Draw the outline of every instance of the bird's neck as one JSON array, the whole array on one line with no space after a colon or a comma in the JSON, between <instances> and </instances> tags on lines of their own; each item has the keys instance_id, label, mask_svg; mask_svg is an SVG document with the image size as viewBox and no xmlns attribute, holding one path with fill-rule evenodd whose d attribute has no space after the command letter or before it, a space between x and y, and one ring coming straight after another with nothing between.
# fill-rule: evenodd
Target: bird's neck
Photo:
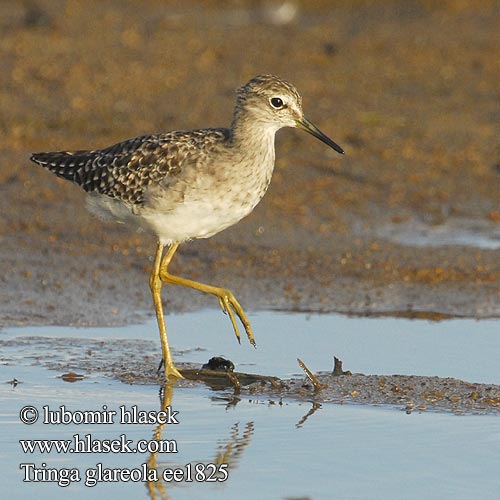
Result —
<instances>
[{"instance_id":1,"label":"bird's neck","mask_svg":"<svg viewBox=\"0 0 500 500\"><path fill-rule=\"evenodd\" d=\"M261 121L247 113L241 112L234 115L231 127L231 139L234 147L244 149L256 153L266 151L271 154L274 160L274 146L275 134L279 128L276 124Z\"/></svg>"},{"instance_id":2,"label":"bird's neck","mask_svg":"<svg viewBox=\"0 0 500 500\"><path fill-rule=\"evenodd\" d=\"M263 122L248 114L241 113L239 117L236 113L231 127L230 140L233 156L240 160L233 163L234 169L237 173L237 180L245 188L241 190L245 198L245 203L250 210L258 203L265 193L271 180L275 162L275 135L278 128L273 124Z\"/></svg>"}]
</instances>

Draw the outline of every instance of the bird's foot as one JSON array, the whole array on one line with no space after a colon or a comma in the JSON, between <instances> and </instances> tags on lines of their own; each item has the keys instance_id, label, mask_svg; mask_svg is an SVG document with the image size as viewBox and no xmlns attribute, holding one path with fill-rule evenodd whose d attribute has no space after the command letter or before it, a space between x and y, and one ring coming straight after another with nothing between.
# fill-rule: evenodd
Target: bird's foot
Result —
<instances>
[{"instance_id":1,"label":"bird's foot","mask_svg":"<svg viewBox=\"0 0 500 500\"><path fill-rule=\"evenodd\" d=\"M169 361L171 362L166 364L164 358L162 358L158 367L157 372L160 375L163 366L164 368L163 372L166 380L179 379L184 379L183 375L180 372L174 365L173 361Z\"/></svg>"},{"instance_id":2,"label":"bird's foot","mask_svg":"<svg viewBox=\"0 0 500 500\"><path fill-rule=\"evenodd\" d=\"M233 293L226 289L221 288L216 295L217 295L221 309L224 313L229 315L235 334L239 343L241 343L241 339L234 312L238 317L243 325L250 343L256 348L256 343L253 334L249 320L248 320L244 311L240 304L233 294Z\"/></svg>"}]
</instances>

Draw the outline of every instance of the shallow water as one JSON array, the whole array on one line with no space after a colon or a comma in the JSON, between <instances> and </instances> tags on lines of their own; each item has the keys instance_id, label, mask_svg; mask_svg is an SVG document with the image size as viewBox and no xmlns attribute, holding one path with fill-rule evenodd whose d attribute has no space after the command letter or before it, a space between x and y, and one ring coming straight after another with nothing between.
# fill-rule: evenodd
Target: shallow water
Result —
<instances>
[{"instance_id":1,"label":"shallow water","mask_svg":"<svg viewBox=\"0 0 500 500\"><path fill-rule=\"evenodd\" d=\"M392 224L384 226L377 232L379 236L404 245L421 247L455 245L474 247L484 249L500 249L500 225L496 222L485 219L461 218L450 218L439 224L431 224L415 220L407 221L402 224Z\"/></svg>"},{"instance_id":2,"label":"shallow water","mask_svg":"<svg viewBox=\"0 0 500 500\"><path fill-rule=\"evenodd\" d=\"M154 498L187 499L277 499L292 498L329 499L418 498L497 499L500 486L500 421L497 416L458 416L436 413L407 413L389 408L325 404L315 409L312 404L244 397L234 400L226 393L217 393L203 387L174 388L171 405L178 413L179 424L163 426L162 439L176 440L178 451L157 456L158 469L183 467L188 463L208 464L224 454L229 466L229 478L226 482L151 483ZM250 315L258 344L256 351L245 342L240 347L232 337L229 320L217 311L168 316L171 343L187 353L176 353L177 360L205 361L212 355L225 355L234 361L238 370L285 376L301 373L294 359L299 356L315 371L330 369L333 353L343 360L345 369L367 373L403 373L449 376L477 382L500 383L500 330L498 320L448 320L440 322L394 318L353 318L335 315L260 313ZM0 364L0 440L0 467L5 498L67 498L97 498L105 495L115 498L150 498L145 483L117 482L85 486L85 471L102 462L106 467L137 468L151 457L147 454L23 454L18 439L70 439L75 434L90 434L97 439L116 439L123 433L131 440L151 439L156 428L153 424L120 424L118 416L113 424L51 425L40 422L28 426L19 422L19 410L26 405L58 409L61 404L72 410L102 410L102 405L117 411L121 405L159 411L158 387L126 385L94 374L71 385L56 377L60 374L33 363L36 354L45 356L42 345L29 339L91 337L102 339L141 339L139 346L157 348L154 322L120 328L21 328L0 332L0 340L28 337L22 347L3 344L1 358L11 364ZM51 483L33 482L22 483L23 473L18 464L27 462L54 468L76 467L82 479L64 488ZM14 387L6 382L15 378L23 382ZM140 356L143 351L128 354Z\"/></svg>"},{"instance_id":3,"label":"shallow water","mask_svg":"<svg viewBox=\"0 0 500 500\"><path fill-rule=\"evenodd\" d=\"M212 356L223 356L233 360L237 370L283 377L303 374L296 361L298 356L314 371L327 371L332 369L334 355L344 361L344 369L367 374L409 374L459 378L471 382L500 384L500 323L499 319L479 320L461 318L435 321L387 317L351 317L338 314L317 314L270 312L259 312L249 315L258 347L254 349L244 336L240 347L235 339L228 317L216 310L206 310L195 313L168 315L167 320L168 335L178 361L204 363ZM63 354L52 351L44 353L44 337L59 340L58 347L62 352L66 348L61 339L96 339L100 341L123 339L136 344L123 345L123 354L129 357L142 356L144 352L153 353L161 359L156 322L153 318L147 324L102 328L37 327L0 331L0 340L25 337L29 341L8 353L19 362L30 356L36 359L43 355L63 358ZM81 353L67 349L66 358L81 359ZM106 356L103 345L99 354ZM33 343L37 343L36 350L30 347Z\"/></svg>"}]
</instances>

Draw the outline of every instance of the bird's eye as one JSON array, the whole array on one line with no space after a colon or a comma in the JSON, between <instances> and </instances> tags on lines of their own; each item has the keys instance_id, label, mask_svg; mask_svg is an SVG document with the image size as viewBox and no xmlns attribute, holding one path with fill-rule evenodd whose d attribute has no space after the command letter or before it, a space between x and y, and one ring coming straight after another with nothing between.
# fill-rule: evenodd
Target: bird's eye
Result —
<instances>
[{"instance_id":1,"label":"bird's eye","mask_svg":"<svg viewBox=\"0 0 500 500\"><path fill-rule=\"evenodd\" d=\"M282 99L278 97L274 97L270 99L270 102L273 108L278 109L280 109L284 107L284 104Z\"/></svg>"}]
</instances>

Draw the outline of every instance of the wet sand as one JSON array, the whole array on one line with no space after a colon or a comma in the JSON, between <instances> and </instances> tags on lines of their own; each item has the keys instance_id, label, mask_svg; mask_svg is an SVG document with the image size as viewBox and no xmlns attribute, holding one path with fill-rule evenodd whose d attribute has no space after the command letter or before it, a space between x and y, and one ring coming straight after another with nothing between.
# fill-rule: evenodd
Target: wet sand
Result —
<instances>
[{"instance_id":1,"label":"wet sand","mask_svg":"<svg viewBox=\"0 0 500 500\"><path fill-rule=\"evenodd\" d=\"M500 11L498 2L378 2L376 7L369 2L316 2L314 7L300 6L293 23L272 25L263 7L250 2L206 4L146 1L139 12L134 2L89 2L85 8L77 2L21 1L0 5L2 42L0 165L0 248L1 276L0 325L39 324L120 324L153 314L147 277L155 244L154 238L87 215L83 191L28 162L30 151L103 147L122 139L156 131L230 124L235 88L257 73L271 72L293 81L303 94L306 115L347 150L342 158L300 131L284 130L277 135L277 168L268 194L250 217L216 237L184 244L173 263L172 271L231 288L247 309L271 309L470 316L497 316L500 312L500 249L480 249L470 246L421 247L394 243L383 237L383 227L406 229L416 222L444 228L455 217L500 225L498 122L500 115L497 84L500 79ZM186 310L215 305L213 298L178 288L164 290L169 310Z\"/></svg>"}]
</instances>

